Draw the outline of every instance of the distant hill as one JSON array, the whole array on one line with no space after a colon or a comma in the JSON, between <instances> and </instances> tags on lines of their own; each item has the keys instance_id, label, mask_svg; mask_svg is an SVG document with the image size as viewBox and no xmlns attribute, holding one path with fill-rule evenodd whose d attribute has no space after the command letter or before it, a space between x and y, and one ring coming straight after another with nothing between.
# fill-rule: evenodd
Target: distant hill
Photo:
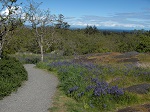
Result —
<instances>
[{"instance_id":1,"label":"distant hill","mask_svg":"<svg viewBox=\"0 0 150 112\"><path fill-rule=\"evenodd\" d=\"M115 32L131 32L135 30L125 29L115 29L107 28L109 29L105 28L98 28L98 30L102 31ZM86 28L84 27L70 27L71 30L82 29Z\"/></svg>"}]
</instances>

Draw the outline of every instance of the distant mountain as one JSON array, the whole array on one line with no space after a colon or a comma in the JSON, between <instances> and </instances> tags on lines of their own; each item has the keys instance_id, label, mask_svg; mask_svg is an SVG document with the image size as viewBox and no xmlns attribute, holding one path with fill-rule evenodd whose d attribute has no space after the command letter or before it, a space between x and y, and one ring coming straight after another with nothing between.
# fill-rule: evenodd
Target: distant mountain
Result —
<instances>
[{"instance_id":1,"label":"distant mountain","mask_svg":"<svg viewBox=\"0 0 150 112\"><path fill-rule=\"evenodd\" d=\"M101 29L99 30L104 31L117 32L132 32L134 30L122 29Z\"/></svg>"},{"instance_id":2,"label":"distant mountain","mask_svg":"<svg viewBox=\"0 0 150 112\"><path fill-rule=\"evenodd\" d=\"M97 26L98 30L102 31L115 32L131 32L135 30L132 29L123 29L119 28L121 29L109 28L102 28L98 27ZM87 27L85 26L72 26L68 29L74 30L79 29L85 29ZM32 28L31 25L25 25L25 27L30 28ZM149 30L145 30L143 31L147 31Z\"/></svg>"}]
</instances>

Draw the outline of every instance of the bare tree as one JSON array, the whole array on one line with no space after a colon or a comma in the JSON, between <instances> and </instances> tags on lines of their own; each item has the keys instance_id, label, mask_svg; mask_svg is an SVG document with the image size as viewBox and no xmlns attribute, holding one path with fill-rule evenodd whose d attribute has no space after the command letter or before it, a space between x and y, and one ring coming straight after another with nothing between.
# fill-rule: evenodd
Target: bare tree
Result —
<instances>
[{"instance_id":1,"label":"bare tree","mask_svg":"<svg viewBox=\"0 0 150 112\"><path fill-rule=\"evenodd\" d=\"M55 19L53 15L51 15L49 10L43 11L45 10L40 10L39 7L41 4L42 3L37 3L33 1L29 1L29 5L26 9L27 19L31 24L32 26L32 30L34 31L34 35L35 35L37 41L40 48L41 56L41 61L43 61L44 55L44 48L43 48L45 44L49 44L44 42L47 42L45 41L50 42L46 39L48 39L47 32L49 31L45 28L48 26L53 24L54 19Z\"/></svg>"},{"instance_id":2,"label":"bare tree","mask_svg":"<svg viewBox=\"0 0 150 112\"><path fill-rule=\"evenodd\" d=\"M0 60L2 56L3 47L5 43L8 39L8 37L12 37L13 36L8 36L9 33L11 33L11 35L14 33L15 29L23 23L23 19L21 18L22 14L21 16L21 10L20 8L16 3L17 0L0 0L1 7L0 12Z\"/></svg>"}]
</instances>

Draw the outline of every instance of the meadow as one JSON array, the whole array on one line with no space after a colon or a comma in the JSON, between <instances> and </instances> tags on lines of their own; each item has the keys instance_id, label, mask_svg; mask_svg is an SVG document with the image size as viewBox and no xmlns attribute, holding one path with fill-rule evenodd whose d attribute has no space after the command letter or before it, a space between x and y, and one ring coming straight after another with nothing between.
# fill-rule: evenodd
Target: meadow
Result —
<instances>
[{"instance_id":1,"label":"meadow","mask_svg":"<svg viewBox=\"0 0 150 112\"><path fill-rule=\"evenodd\" d=\"M129 89L128 88L134 85L143 84L149 84L150 82L150 69L136 66L135 63L128 62L124 62L116 63L115 61L119 62L115 56L116 61L113 60L111 64L112 57L110 58L109 63L104 62L103 58L103 63L95 59L95 61L91 60L91 59L95 58L95 55L89 55L87 56L83 55L79 57L81 58L76 59L72 58L68 59L64 59L50 60L45 63L41 63L41 62L37 64L37 67L41 68L48 69L48 70L56 73L60 81L59 87L58 87L61 92L62 90L62 94L66 95L66 98L70 97L71 98L77 103L73 105L79 105L77 109L76 107L71 109L72 112L79 112L84 111L88 112L109 111L116 111L119 109L129 106L146 103L150 101L150 92L149 90L143 91L146 93L140 95L135 91L129 91ZM138 55L134 53L128 53L124 56L132 57L134 57L128 54L134 54L135 58ZM56 106L50 109L54 111L55 112L59 111L57 110L60 108ZM100 56L105 55L106 54L98 54L100 55L96 55L98 60ZM118 56L124 58L123 54ZM59 99L59 96L57 96L57 99ZM68 108L70 108L71 104Z\"/></svg>"},{"instance_id":2,"label":"meadow","mask_svg":"<svg viewBox=\"0 0 150 112\"><path fill-rule=\"evenodd\" d=\"M20 60L20 62L15 59L6 58L0 59L0 99L14 91L21 85L23 81L27 80L27 73L22 64L28 63L33 64L37 64L37 67L47 70L56 74L60 81L58 88L58 92L54 100L56 106L50 108L51 112L59 112L58 108L65 108L64 112L82 112L117 111L120 109L130 106L135 106L145 104L150 104L150 58L150 31L142 29L141 30L123 31L103 30L96 27L87 25L84 29L71 29L69 23L65 22L65 18L62 14L56 15L51 15L48 10L43 12L40 8L41 3L37 3L33 1L23 8L25 10L20 12L26 15L24 19L21 14L15 13L16 11L21 10L17 4L15 4L17 0L6 1L2 2L2 12L5 7L9 9L9 14L1 14L0 58L5 55L9 55ZM69 102L57 102L57 99L61 99L61 96ZM26 22L31 24L27 25L26 26ZM60 104L64 106L56 105L56 104ZM142 92L139 92L139 87ZM45 59L43 60L43 54ZM136 27L132 27L135 28L140 28Z\"/></svg>"}]
</instances>

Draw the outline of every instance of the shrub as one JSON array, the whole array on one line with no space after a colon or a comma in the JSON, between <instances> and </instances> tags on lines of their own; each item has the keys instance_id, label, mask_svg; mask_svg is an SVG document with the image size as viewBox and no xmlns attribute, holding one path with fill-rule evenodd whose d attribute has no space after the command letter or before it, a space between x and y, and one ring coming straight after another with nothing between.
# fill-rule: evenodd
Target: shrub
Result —
<instances>
[{"instance_id":1,"label":"shrub","mask_svg":"<svg viewBox=\"0 0 150 112\"><path fill-rule=\"evenodd\" d=\"M21 87L22 81L27 80L27 72L24 67L19 61L14 58L7 57L3 57L0 61L0 99L1 99L5 96L10 94L11 92L16 90L20 85Z\"/></svg>"}]
</instances>

